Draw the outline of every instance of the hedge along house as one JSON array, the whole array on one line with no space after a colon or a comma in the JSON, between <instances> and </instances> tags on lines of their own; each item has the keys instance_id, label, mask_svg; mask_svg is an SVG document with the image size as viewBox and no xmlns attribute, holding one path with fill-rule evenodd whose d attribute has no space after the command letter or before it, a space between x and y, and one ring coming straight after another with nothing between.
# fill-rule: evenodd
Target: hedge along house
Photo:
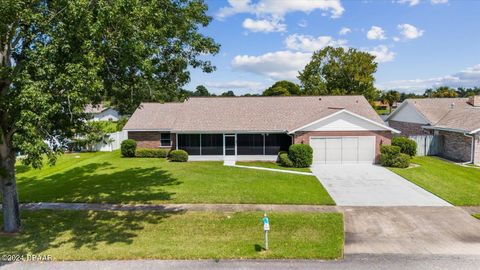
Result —
<instances>
[{"instance_id":1,"label":"hedge along house","mask_svg":"<svg viewBox=\"0 0 480 270\"><path fill-rule=\"evenodd\" d=\"M433 154L452 160L467 163L472 163L480 165L480 96L474 96L467 98L436 98L414 99L407 99L386 119L390 126L401 131L404 136L432 135L435 139L437 147Z\"/></svg>"},{"instance_id":2,"label":"hedge along house","mask_svg":"<svg viewBox=\"0 0 480 270\"><path fill-rule=\"evenodd\" d=\"M213 97L191 98L181 103L143 103L134 113L124 128L128 133L129 139L136 140L139 148L157 148L182 149L189 153L190 160L222 160L226 159L243 160L275 160L279 151L286 151L292 143L310 144L314 151L314 164L343 163L374 163L378 161L381 144L390 144L391 133L399 133L394 129L386 126L363 96L301 96L299 97Z\"/></svg>"}]
</instances>

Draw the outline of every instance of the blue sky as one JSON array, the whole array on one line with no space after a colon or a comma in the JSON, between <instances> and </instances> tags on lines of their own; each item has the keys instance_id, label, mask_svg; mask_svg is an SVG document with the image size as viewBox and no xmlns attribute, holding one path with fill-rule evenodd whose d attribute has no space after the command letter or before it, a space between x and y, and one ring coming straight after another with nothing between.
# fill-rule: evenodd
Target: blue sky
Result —
<instances>
[{"instance_id":1,"label":"blue sky","mask_svg":"<svg viewBox=\"0 0 480 270\"><path fill-rule=\"evenodd\" d=\"M480 7L480 1L428 0L343 1L327 0L207 0L210 15L214 18L209 26L201 30L205 34L214 38L222 46L219 55L208 57L218 69L214 73L206 74L192 69L191 83L185 87L191 91L199 84L205 85L212 92L219 93L232 89L236 94L251 93L258 93L278 80L286 79L296 82L296 76L309 60L312 52L328 45L348 47L353 47L374 54L379 64L376 75L376 86L381 89L396 89L406 92L422 92L427 88L445 85L454 87L463 86L469 87L480 86Z\"/></svg>"}]
</instances>

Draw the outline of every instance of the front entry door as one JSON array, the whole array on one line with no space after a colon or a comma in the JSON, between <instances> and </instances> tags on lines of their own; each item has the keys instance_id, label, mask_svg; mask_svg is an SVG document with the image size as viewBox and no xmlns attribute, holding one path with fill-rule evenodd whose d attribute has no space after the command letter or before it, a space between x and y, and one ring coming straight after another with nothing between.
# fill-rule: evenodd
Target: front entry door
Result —
<instances>
[{"instance_id":1,"label":"front entry door","mask_svg":"<svg viewBox=\"0 0 480 270\"><path fill-rule=\"evenodd\" d=\"M233 134L229 135L225 135L224 137L225 143L225 155L236 155L236 145L235 140L236 142L236 136Z\"/></svg>"}]
</instances>

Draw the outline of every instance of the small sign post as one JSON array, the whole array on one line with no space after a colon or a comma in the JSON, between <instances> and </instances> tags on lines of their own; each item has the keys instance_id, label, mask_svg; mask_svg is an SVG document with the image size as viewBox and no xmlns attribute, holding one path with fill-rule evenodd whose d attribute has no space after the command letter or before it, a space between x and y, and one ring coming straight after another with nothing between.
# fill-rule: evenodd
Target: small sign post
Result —
<instances>
[{"instance_id":1,"label":"small sign post","mask_svg":"<svg viewBox=\"0 0 480 270\"><path fill-rule=\"evenodd\" d=\"M265 250L268 250L268 233L270 229L269 221L268 217L266 213L264 213L263 223L263 227L265 236Z\"/></svg>"}]
</instances>

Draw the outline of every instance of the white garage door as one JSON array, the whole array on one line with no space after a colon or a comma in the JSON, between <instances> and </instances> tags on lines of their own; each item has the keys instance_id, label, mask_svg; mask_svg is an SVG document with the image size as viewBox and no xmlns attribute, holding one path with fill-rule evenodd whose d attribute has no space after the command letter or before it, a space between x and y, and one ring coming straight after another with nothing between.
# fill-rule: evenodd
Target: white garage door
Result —
<instances>
[{"instance_id":1,"label":"white garage door","mask_svg":"<svg viewBox=\"0 0 480 270\"><path fill-rule=\"evenodd\" d=\"M358 137L326 137L310 138L310 144L313 149L313 164L332 164L355 163L374 163L375 157L375 136L360 136Z\"/></svg>"}]
</instances>

